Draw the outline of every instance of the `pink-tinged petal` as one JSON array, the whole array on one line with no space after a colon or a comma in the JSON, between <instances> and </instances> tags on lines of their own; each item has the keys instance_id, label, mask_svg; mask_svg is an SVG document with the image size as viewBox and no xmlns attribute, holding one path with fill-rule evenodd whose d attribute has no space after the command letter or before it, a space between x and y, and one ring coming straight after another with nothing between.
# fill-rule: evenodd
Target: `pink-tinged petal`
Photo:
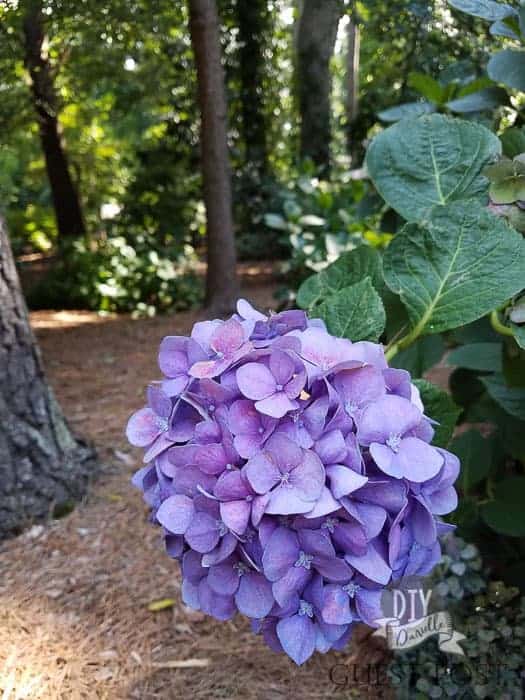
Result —
<instances>
[{"instance_id":1,"label":"pink-tinged petal","mask_svg":"<svg viewBox=\"0 0 525 700\"><path fill-rule=\"evenodd\" d=\"M294 372L295 364L289 354L279 350L274 350L270 356L270 370L274 377L276 383L282 387L290 380Z\"/></svg>"},{"instance_id":2,"label":"pink-tinged petal","mask_svg":"<svg viewBox=\"0 0 525 700\"><path fill-rule=\"evenodd\" d=\"M271 535L266 545L262 559L262 563L265 576L272 582L282 578L297 560L299 553L299 546L296 534L286 527L278 527Z\"/></svg>"},{"instance_id":3,"label":"pink-tinged petal","mask_svg":"<svg viewBox=\"0 0 525 700\"><path fill-rule=\"evenodd\" d=\"M314 624L307 615L295 615L279 621L276 628L278 638L285 652L297 665L301 665L311 657L315 650L316 635Z\"/></svg>"},{"instance_id":4,"label":"pink-tinged petal","mask_svg":"<svg viewBox=\"0 0 525 700\"><path fill-rule=\"evenodd\" d=\"M162 389L165 394L169 397L178 397L185 390L189 383L189 379L187 375L184 374L174 378L162 381Z\"/></svg>"},{"instance_id":5,"label":"pink-tinged petal","mask_svg":"<svg viewBox=\"0 0 525 700\"><path fill-rule=\"evenodd\" d=\"M152 443L158 435L160 431L159 424L159 417L149 408L143 408L132 415L128 422L126 430L126 435L129 442L134 446L143 447Z\"/></svg>"},{"instance_id":6,"label":"pink-tinged petal","mask_svg":"<svg viewBox=\"0 0 525 700\"><path fill-rule=\"evenodd\" d=\"M227 596L234 595L238 588L240 579L238 570L234 566L232 561L228 560L217 565L210 566L207 581L211 589L216 593Z\"/></svg>"},{"instance_id":7,"label":"pink-tinged petal","mask_svg":"<svg viewBox=\"0 0 525 700\"><path fill-rule=\"evenodd\" d=\"M195 324L191 333L191 338L199 344L203 349L208 350L210 349L211 339L215 331L222 325L222 321L217 319L215 320L198 322Z\"/></svg>"},{"instance_id":8,"label":"pink-tinged petal","mask_svg":"<svg viewBox=\"0 0 525 700\"><path fill-rule=\"evenodd\" d=\"M382 590L370 590L362 587L357 591L355 599L357 612L361 620L366 624L373 627L380 626L379 620L384 617L381 604L382 598Z\"/></svg>"},{"instance_id":9,"label":"pink-tinged petal","mask_svg":"<svg viewBox=\"0 0 525 700\"><path fill-rule=\"evenodd\" d=\"M158 385L150 385L147 390L147 397L150 408L160 417L167 419L171 415L173 406L171 400L162 390Z\"/></svg>"},{"instance_id":10,"label":"pink-tinged petal","mask_svg":"<svg viewBox=\"0 0 525 700\"><path fill-rule=\"evenodd\" d=\"M163 433L150 445L144 454L143 459L144 463L148 463L154 460L165 451L173 446L173 442L170 437L169 434Z\"/></svg>"},{"instance_id":11,"label":"pink-tinged petal","mask_svg":"<svg viewBox=\"0 0 525 700\"><path fill-rule=\"evenodd\" d=\"M216 443L209 444L199 448L195 456L195 465L199 467L204 473L214 475L221 474L225 468L227 463L227 458L223 445Z\"/></svg>"},{"instance_id":12,"label":"pink-tinged petal","mask_svg":"<svg viewBox=\"0 0 525 700\"><path fill-rule=\"evenodd\" d=\"M239 299L236 306L237 313L244 319L258 321L266 321L267 317L263 314L255 309L247 300L243 299Z\"/></svg>"},{"instance_id":13,"label":"pink-tinged petal","mask_svg":"<svg viewBox=\"0 0 525 700\"><path fill-rule=\"evenodd\" d=\"M407 432L415 427L421 421L422 415L418 408L406 399L393 395L388 395L379 399L365 408L359 419L357 436L361 445L369 445L374 442L383 443L391 436L395 435L402 436Z\"/></svg>"},{"instance_id":14,"label":"pink-tinged petal","mask_svg":"<svg viewBox=\"0 0 525 700\"><path fill-rule=\"evenodd\" d=\"M458 498L456 490L451 485L441 490L434 492L426 497L429 506L432 513L438 515L445 515L455 510L458 504Z\"/></svg>"},{"instance_id":15,"label":"pink-tinged petal","mask_svg":"<svg viewBox=\"0 0 525 700\"><path fill-rule=\"evenodd\" d=\"M320 328L311 327L302 332L292 331L292 335L297 335L301 341L301 356L309 362L316 366L322 371L326 370L345 360L352 359L352 343L348 340L336 338Z\"/></svg>"},{"instance_id":16,"label":"pink-tinged petal","mask_svg":"<svg viewBox=\"0 0 525 700\"><path fill-rule=\"evenodd\" d=\"M304 518L310 519L319 518L339 510L341 506L340 502L335 499L330 490L324 485L320 496L311 510L304 514Z\"/></svg>"},{"instance_id":17,"label":"pink-tinged petal","mask_svg":"<svg viewBox=\"0 0 525 700\"><path fill-rule=\"evenodd\" d=\"M271 583L260 574L251 572L242 574L238 590L235 596L235 600L239 612L251 618L260 619L269 614L274 604Z\"/></svg>"},{"instance_id":18,"label":"pink-tinged petal","mask_svg":"<svg viewBox=\"0 0 525 700\"><path fill-rule=\"evenodd\" d=\"M209 513L199 512L194 517L191 523L185 533L185 538L191 548L198 552L203 553L210 552L217 544L219 540L219 532L216 521Z\"/></svg>"},{"instance_id":19,"label":"pink-tinged petal","mask_svg":"<svg viewBox=\"0 0 525 700\"><path fill-rule=\"evenodd\" d=\"M324 587L324 602L321 614L324 621L329 624L349 624L353 618L350 609L350 599L347 593L338 585L330 584Z\"/></svg>"},{"instance_id":20,"label":"pink-tinged petal","mask_svg":"<svg viewBox=\"0 0 525 700\"><path fill-rule=\"evenodd\" d=\"M174 495L164 500L157 511L156 516L158 522L170 532L177 535L183 535L188 528L194 516L195 511L192 499L184 495Z\"/></svg>"},{"instance_id":21,"label":"pink-tinged petal","mask_svg":"<svg viewBox=\"0 0 525 700\"><path fill-rule=\"evenodd\" d=\"M245 532L250 519L251 503L245 500L224 502L220 504L220 508L221 518L226 526L234 532L241 535Z\"/></svg>"},{"instance_id":22,"label":"pink-tinged petal","mask_svg":"<svg viewBox=\"0 0 525 700\"><path fill-rule=\"evenodd\" d=\"M270 499L266 509L266 513L274 515L290 515L307 513L312 507L312 503L304 500L301 493L293 487L283 487L281 486L272 491Z\"/></svg>"},{"instance_id":23,"label":"pink-tinged petal","mask_svg":"<svg viewBox=\"0 0 525 700\"><path fill-rule=\"evenodd\" d=\"M244 340L244 332L241 324L234 319L229 319L216 329L211 339L211 346L217 353L221 353L226 356L231 356L242 344Z\"/></svg>"},{"instance_id":24,"label":"pink-tinged petal","mask_svg":"<svg viewBox=\"0 0 525 700\"><path fill-rule=\"evenodd\" d=\"M285 573L286 574L272 585L272 590L276 603L282 607L287 607L294 599L297 594L301 592L312 575L310 571L301 566L293 566Z\"/></svg>"},{"instance_id":25,"label":"pink-tinged petal","mask_svg":"<svg viewBox=\"0 0 525 700\"><path fill-rule=\"evenodd\" d=\"M444 461L443 455L435 448L417 438L409 437L402 440L397 455L397 461L404 477L415 483L425 482L435 476L439 471L443 465Z\"/></svg>"},{"instance_id":26,"label":"pink-tinged petal","mask_svg":"<svg viewBox=\"0 0 525 700\"><path fill-rule=\"evenodd\" d=\"M335 464L344 460L347 454L347 447L342 433L338 430L332 430L325 433L315 444L315 451L323 463L324 464Z\"/></svg>"},{"instance_id":27,"label":"pink-tinged petal","mask_svg":"<svg viewBox=\"0 0 525 700\"><path fill-rule=\"evenodd\" d=\"M386 585L390 580L392 571L382 556L377 550L373 543L369 543L366 554L359 556L351 554L346 554L345 559L353 568L370 580L381 584Z\"/></svg>"},{"instance_id":28,"label":"pink-tinged petal","mask_svg":"<svg viewBox=\"0 0 525 700\"><path fill-rule=\"evenodd\" d=\"M275 392L276 382L271 372L265 365L257 363L247 363L239 368L236 373L237 384L242 394L248 398L254 400L261 400L270 396Z\"/></svg>"},{"instance_id":29,"label":"pink-tinged petal","mask_svg":"<svg viewBox=\"0 0 525 700\"><path fill-rule=\"evenodd\" d=\"M272 395L267 398L260 400L255 403L256 409L261 413L274 418L281 418L289 412L293 411L298 408L297 401L289 399L285 392L280 392Z\"/></svg>"},{"instance_id":30,"label":"pink-tinged petal","mask_svg":"<svg viewBox=\"0 0 525 700\"><path fill-rule=\"evenodd\" d=\"M337 464L333 464L325 468L327 475L330 479L330 487L333 494L336 499L340 498L347 495L360 488L368 482L368 478L357 473L345 466Z\"/></svg>"},{"instance_id":31,"label":"pink-tinged petal","mask_svg":"<svg viewBox=\"0 0 525 700\"><path fill-rule=\"evenodd\" d=\"M262 426L261 417L250 400L242 399L234 402L229 410L228 417L228 424L231 431L234 435L244 434L253 435L257 435L259 430Z\"/></svg>"},{"instance_id":32,"label":"pink-tinged petal","mask_svg":"<svg viewBox=\"0 0 525 700\"><path fill-rule=\"evenodd\" d=\"M320 497L325 483L325 470L320 460L314 452L309 450L304 452L303 461L290 474L289 482L305 501L315 501Z\"/></svg>"},{"instance_id":33,"label":"pink-tinged petal","mask_svg":"<svg viewBox=\"0 0 525 700\"><path fill-rule=\"evenodd\" d=\"M263 452L249 459L244 468L244 472L248 481L256 493L265 494L279 482L280 478L280 471L269 453Z\"/></svg>"},{"instance_id":34,"label":"pink-tinged petal","mask_svg":"<svg viewBox=\"0 0 525 700\"><path fill-rule=\"evenodd\" d=\"M435 542L437 537L436 524L434 518L428 509L425 503L418 498L414 498L411 503L412 507L410 516L414 537L417 542L425 547L431 547Z\"/></svg>"},{"instance_id":35,"label":"pink-tinged petal","mask_svg":"<svg viewBox=\"0 0 525 700\"><path fill-rule=\"evenodd\" d=\"M395 453L391 449L385 445L377 443L372 443L370 446L370 454L379 468L383 473L398 479L403 478L404 473Z\"/></svg>"},{"instance_id":36,"label":"pink-tinged petal","mask_svg":"<svg viewBox=\"0 0 525 700\"><path fill-rule=\"evenodd\" d=\"M363 406L371 402L376 400L386 393L385 384L381 371L371 365L341 372L336 375L334 379L334 386L340 395L344 404L354 405L357 407Z\"/></svg>"},{"instance_id":37,"label":"pink-tinged petal","mask_svg":"<svg viewBox=\"0 0 525 700\"><path fill-rule=\"evenodd\" d=\"M224 368L229 367L229 362L227 361L208 360L195 363L189 370L189 374L193 377L201 379L206 378L212 378L220 375Z\"/></svg>"}]
</instances>

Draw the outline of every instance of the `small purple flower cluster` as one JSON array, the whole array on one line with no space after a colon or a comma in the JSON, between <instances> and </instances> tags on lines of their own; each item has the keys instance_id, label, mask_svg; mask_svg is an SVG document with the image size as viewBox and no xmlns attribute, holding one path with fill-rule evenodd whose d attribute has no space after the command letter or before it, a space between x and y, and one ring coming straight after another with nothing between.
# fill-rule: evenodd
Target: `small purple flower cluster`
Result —
<instances>
[{"instance_id":1,"label":"small purple flower cluster","mask_svg":"<svg viewBox=\"0 0 525 700\"><path fill-rule=\"evenodd\" d=\"M126 433L131 444L145 448L145 467L135 474L134 484L143 491L154 522L162 527L167 553L182 562L182 598L187 605L225 621L238 611L247 616L272 649L285 652L299 665L314 653L343 648L356 621L378 626L382 590L400 576L428 573L441 557L438 537L452 528L439 518L455 509L458 500L453 485L460 467L456 456L430 444L434 431L408 372L388 367L381 344L349 341L330 335L320 319L309 320L302 310L287 311L266 317L242 299L233 318L195 323L190 337L166 337L160 346L159 363L164 379L148 388L148 405L130 417Z\"/></svg>"}]
</instances>

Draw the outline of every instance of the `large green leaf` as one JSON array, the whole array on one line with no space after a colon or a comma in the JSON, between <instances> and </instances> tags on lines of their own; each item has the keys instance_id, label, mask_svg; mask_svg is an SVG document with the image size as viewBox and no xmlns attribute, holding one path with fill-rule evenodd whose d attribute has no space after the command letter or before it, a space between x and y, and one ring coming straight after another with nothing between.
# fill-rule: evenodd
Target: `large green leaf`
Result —
<instances>
[{"instance_id":1,"label":"large green leaf","mask_svg":"<svg viewBox=\"0 0 525 700\"><path fill-rule=\"evenodd\" d=\"M502 89L495 87L489 87L473 93L459 97L448 102L447 106L451 111L459 113L467 113L478 112L486 110L492 110L501 104L506 100L506 93Z\"/></svg>"},{"instance_id":2,"label":"large green leaf","mask_svg":"<svg viewBox=\"0 0 525 700\"><path fill-rule=\"evenodd\" d=\"M488 64L487 69L489 75L494 81L502 83L511 88L521 91L525 91L525 51L509 49L505 49L492 56Z\"/></svg>"},{"instance_id":3,"label":"large green leaf","mask_svg":"<svg viewBox=\"0 0 525 700\"><path fill-rule=\"evenodd\" d=\"M439 82L430 76L419 72L414 72L409 75L408 82L409 86L416 90L425 98L431 102L441 104L443 100L446 90Z\"/></svg>"},{"instance_id":4,"label":"large green leaf","mask_svg":"<svg viewBox=\"0 0 525 700\"><path fill-rule=\"evenodd\" d=\"M504 480L496 485L494 499L481 507L481 514L486 523L494 530L502 534L519 537L525 536L525 477L515 476Z\"/></svg>"},{"instance_id":5,"label":"large green leaf","mask_svg":"<svg viewBox=\"0 0 525 700\"><path fill-rule=\"evenodd\" d=\"M378 114L379 119L386 122L396 122L402 119L420 116L420 115L432 113L436 111L435 105L425 101L417 101L394 106L381 111Z\"/></svg>"},{"instance_id":6,"label":"large green leaf","mask_svg":"<svg viewBox=\"0 0 525 700\"><path fill-rule=\"evenodd\" d=\"M501 20L515 13L515 11L511 6L492 0L449 0L449 4L454 8L480 18L491 21Z\"/></svg>"},{"instance_id":7,"label":"large green leaf","mask_svg":"<svg viewBox=\"0 0 525 700\"><path fill-rule=\"evenodd\" d=\"M502 304L521 290L525 276L525 244L522 237L504 221L479 206L476 201L467 201L434 208L428 221L421 225L409 224L394 238L385 253L383 262L385 280L390 289L400 296L407 309L411 324L419 334L441 332L476 320Z\"/></svg>"},{"instance_id":8,"label":"large green leaf","mask_svg":"<svg viewBox=\"0 0 525 700\"><path fill-rule=\"evenodd\" d=\"M333 263L324 270L310 277L300 286L297 296L297 302L301 308L310 309L323 302L329 297L342 289L358 282L368 276L374 286L379 287L383 286L382 273L382 263L380 253L374 248L363 245L351 251L344 253Z\"/></svg>"},{"instance_id":9,"label":"large green leaf","mask_svg":"<svg viewBox=\"0 0 525 700\"><path fill-rule=\"evenodd\" d=\"M502 143L504 155L510 158L513 158L518 155L525 152L525 127L511 127L504 132L500 137Z\"/></svg>"},{"instance_id":10,"label":"large green leaf","mask_svg":"<svg viewBox=\"0 0 525 700\"><path fill-rule=\"evenodd\" d=\"M316 312L326 323L329 332L337 336L349 339L353 341L366 340L377 341L384 330L386 319L385 312L382 302L369 277L365 277L362 281L338 291L325 302L316 308Z\"/></svg>"},{"instance_id":11,"label":"large green leaf","mask_svg":"<svg viewBox=\"0 0 525 700\"><path fill-rule=\"evenodd\" d=\"M473 343L461 346L451 351L446 360L447 364L451 366L463 367L467 369L491 372L501 372L502 368L502 343Z\"/></svg>"},{"instance_id":12,"label":"large green leaf","mask_svg":"<svg viewBox=\"0 0 525 700\"><path fill-rule=\"evenodd\" d=\"M416 119L404 120L386 129L374 139L367 152L366 164L371 177L378 190L387 203L406 219L410 221L420 221L431 207L471 197L482 199L486 197L488 182L482 173L484 167L500 156L501 146L498 138L482 125L436 114Z\"/></svg>"},{"instance_id":13,"label":"large green leaf","mask_svg":"<svg viewBox=\"0 0 525 700\"><path fill-rule=\"evenodd\" d=\"M439 362L444 353L445 347L443 339L440 335L435 335L421 338L406 349L398 352L390 362L391 366L409 371L413 377L421 377L428 370Z\"/></svg>"},{"instance_id":14,"label":"large green leaf","mask_svg":"<svg viewBox=\"0 0 525 700\"><path fill-rule=\"evenodd\" d=\"M461 411L448 393L440 389L432 383L422 379L415 379L414 383L420 391L422 402L423 402L425 415L438 422L432 443L441 447L446 447L450 441L457 421Z\"/></svg>"},{"instance_id":15,"label":"large green leaf","mask_svg":"<svg viewBox=\"0 0 525 700\"><path fill-rule=\"evenodd\" d=\"M504 378L500 373L486 377L482 377L481 380L485 386L490 396L510 415L525 421L525 388L507 386Z\"/></svg>"},{"instance_id":16,"label":"large green leaf","mask_svg":"<svg viewBox=\"0 0 525 700\"><path fill-rule=\"evenodd\" d=\"M452 440L449 446L450 451L454 453L460 460L461 464L460 479L460 483L464 495L474 486L486 478L491 468L494 445L494 440L490 438L485 438L476 430L468 430Z\"/></svg>"}]
</instances>

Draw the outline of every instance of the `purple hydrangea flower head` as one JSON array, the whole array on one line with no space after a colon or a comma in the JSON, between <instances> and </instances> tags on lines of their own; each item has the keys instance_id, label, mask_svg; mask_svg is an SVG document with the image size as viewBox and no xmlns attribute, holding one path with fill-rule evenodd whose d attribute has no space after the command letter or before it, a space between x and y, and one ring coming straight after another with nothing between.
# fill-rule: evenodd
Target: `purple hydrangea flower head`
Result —
<instances>
[{"instance_id":1,"label":"purple hydrangea flower head","mask_svg":"<svg viewBox=\"0 0 525 700\"><path fill-rule=\"evenodd\" d=\"M250 618L254 630L273 649L302 664L314 653L344 648L357 622L375 626L383 616L380 604L384 587L406 575L426 575L440 559L440 538L452 528L441 519L458 506L454 484L460 470L456 456L431 444L435 430L408 372L388 367L382 345L366 342L353 342L330 335L322 321L295 310L265 315L241 299L236 314L226 321L214 320L196 323L189 336L169 336L161 342L158 360L163 377L147 389L147 405L130 418L126 433L131 444L144 449L144 466L133 476L133 484L142 491L153 523L161 529L168 555L182 564L182 602L219 620L230 620L237 612Z\"/></svg>"}]
</instances>

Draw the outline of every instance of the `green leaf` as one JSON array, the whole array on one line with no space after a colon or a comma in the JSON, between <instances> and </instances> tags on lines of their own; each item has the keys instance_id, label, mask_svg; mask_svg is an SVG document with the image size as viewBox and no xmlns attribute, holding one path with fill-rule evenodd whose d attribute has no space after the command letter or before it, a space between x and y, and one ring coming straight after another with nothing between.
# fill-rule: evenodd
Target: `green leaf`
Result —
<instances>
[{"instance_id":1,"label":"green leaf","mask_svg":"<svg viewBox=\"0 0 525 700\"><path fill-rule=\"evenodd\" d=\"M304 215L299 218L298 222L301 226L312 227L320 227L325 225L326 220L318 216L309 214L311 215Z\"/></svg>"},{"instance_id":2,"label":"green leaf","mask_svg":"<svg viewBox=\"0 0 525 700\"><path fill-rule=\"evenodd\" d=\"M482 208L474 201L455 203L432 210L430 219L422 225L408 224L393 240L386 251L383 260L385 280L390 289L400 296L407 309L412 326L417 334L441 332L474 321L499 306L521 290L525 276L525 245L522 236L501 219Z\"/></svg>"},{"instance_id":3,"label":"green leaf","mask_svg":"<svg viewBox=\"0 0 525 700\"><path fill-rule=\"evenodd\" d=\"M436 106L425 101L419 101L399 105L380 111L378 114L379 119L386 122L395 122L402 119L420 116L420 115L432 113L436 111Z\"/></svg>"},{"instance_id":4,"label":"green leaf","mask_svg":"<svg viewBox=\"0 0 525 700\"><path fill-rule=\"evenodd\" d=\"M469 430L454 438L449 445L449 450L459 458L461 463L460 480L461 487L464 494L471 490L471 488L486 478L491 468L494 445L494 440L485 438L476 430Z\"/></svg>"},{"instance_id":5,"label":"green leaf","mask_svg":"<svg viewBox=\"0 0 525 700\"><path fill-rule=\"evenodd\" d=\"M366 163L370 175L377 189L388 204L409 221L420 221L431 207L471 197L485 199L489 183L482 174L482 169L500 155L501 145L497 137L481 125L442 115L434 115L403 121L388 128L374 139L367 152Z\"/></svg>"},{"instance_id":6,"label":"green leaf","mask_svg":"<svg viewBox=\"0 0 525 700\"><path fill-rule=\"evenodd\" d=\"M473 370L493 372L501 372L502 368L502 347L501 343L473 343L456 348L449 354L446 361L447 365L461 367Z\"/></svg>"},{"instance_id":7,"label":"green leaf","mask_svg":"<svg viewBox=\"0 0 525 700\"><path fill-rule=\"evenodd\" d=\"M525 421L525 388L513 387L508 387L502 374L496 374L494 375L480 378L487 390L489 395L510 415Z\"/></svg>"},{"instance_id":8,"label":"green leaf","mask_svg":"<svg viewBox=\"0 0 525 700\"><path fill-rule=\"evenodd\" d=\"M521 325L511 324L515 339L520 348L525 349L525 325Z\"/></svg>"},{"instance_id":9,"label":"green leaf","mask_svg":"<svg viewBox=\"0 0 525 700\"><path fill-rule=\"evenodd\" d=\"M281 230L287 230L287 223L283 217L276 214L268 213L264 215L264 221L265 225L272 229Z\"/></svg>"},{"instance_id":10,"label":"green leaf","mask_svg":"<svg viewBox=\"0 0 525 700\"><path fill-rule=\"evenodd\" d=\"M512 39L516 40L520 38L518 33L516 32L514 28L507 23L507 21L498 20L491 25L489 29L490 34L494 36L501 36Z\"/></svg>"},{"instance_id":11,"label":"green leaf","mask_svg":"<svg viewBox=\"0 0 525 700\"><path fill-rule=\"evenodd\" d=\"M365 277L363 280L339 291L328 300L319 306L316 311L321 318L325 321L329 332L337 336L349 339L353 341L366 340L377 341L384 329L386 320L385 311L382 302L369 277Z\"/></svg>"},{"instance_id":12,"label":"green leaf","mask_svg":"<svg viewBox=\"0 0 525 700\"><path fill-rule=\"evenodd\" d=\"M310 277L300 286L297 296L297 302L300 307L306 309L311 309L342 289L358 282L368 276L377 288L383 286L381 256L376 249L365 245L363 245L341 255L335 262L319 273Z\"/></svg>"},{"instance_id":13,"label":"green leaf","mask_svg":"<svg viewBox=\"0 0 525 700\"><path fill-rule=\"evenodd\" d=\"M416 90L424 97L431 102L441 104L443 100L444 90L438 81L426 74L418 72L413 72L409 74L408 82L409 86Z\"/></svg>"},{"instance_id":14,"label":"green leaf","mask_svg":"<svg viewBox=\"0 0 525 700\"><path fill-rule=\"evenodd\" d=\"M494 109L507 100L507 95L502 89L495 87L490 87L455 99L448 102L446 106L453 112L462 113L468 113Z\"/></svg>"},{"instance_id":15,"label":"green leaf","mask_svg":"<svg viewBox=\"0 0 525 700\"><path fill-rule=\"evenodd\" d=\"M481 515L486 524L498 533L511 536L521 537L525 536L525 477L516 476L504 480L496 485L493 500L481 506Z\"/></svg>"},{"instance_id":16,"label":"green leaf","mask_svg":"<svg viewBox=\"0 0 525 700\"><path fill-rule=\"evenodd\" d=\"M449 0L449 4L456 9L467 13L473 16L492 21L501 20L515 13L515 11L511 6L500 3L493 0Z\"/></svg>"},{"instance_id":17,"label":"green leaf","mask_svg":"<svg viewBox=\"0 0 525 700\"><path fill-rule=\"evenodd\" d=\"M429 381L422 379L415 379L414 383L419 390L424 407L425 415L438 422L432 444L442 447L446 447L450 441L457 421L461 411L448 393L440 389Z\"/></svg>"},{"instance_id":18,"label":"green leaf","mask_svg":"<svg viewBox=\"0 0 525 700\"><path fill-rule=\"evenodd\" d=\"M525 91L525 51L509 49L505 49L492 56L487 66L487 70L489 75L494 81L502 83L511 88L521 91Z\"/></svg>"},{"instance_id":19,"label":"green leaf","mask_svg":"<svg viewBox=\"0 0 525 700\"><path fill-rule=\"evenodd\" d=\"M525 127L511 127L504 132L500 137L502 143L504 155L510 158L513 158L518 155L525 152Z\"/></svg>"},{"instance_id":20,"label":"green leaf","mask_svg":"<svg viewBox=\"0 0 525 700\"><path fill-rule=\"evenodd\" d=\"M443 355L445 348L443 340L440 335L422 337L406 349L398 352L390 362L391 366L409 371L413 377L421 377L428 370L439 362Z\"/></svg>"}]
</instances>

